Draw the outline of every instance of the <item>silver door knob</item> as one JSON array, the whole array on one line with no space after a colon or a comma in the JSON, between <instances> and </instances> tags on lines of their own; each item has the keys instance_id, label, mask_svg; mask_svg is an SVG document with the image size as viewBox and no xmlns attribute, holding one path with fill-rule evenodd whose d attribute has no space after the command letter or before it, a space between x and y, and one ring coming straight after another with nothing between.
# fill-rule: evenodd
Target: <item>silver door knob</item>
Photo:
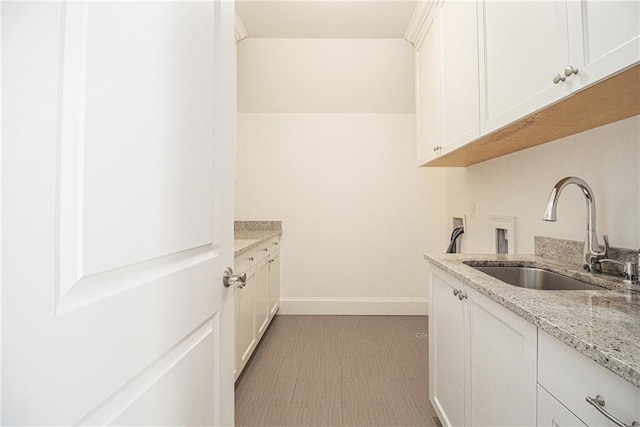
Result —
<instances>
[{"instance_id":1,"label":"silver door knob","mask_svg":"<svg viewBox=\"0 0 640 427\"><path fill-rule=\"evenodd\" d=\"M567 66L564 71L565 76L569 77L570 76L578 73L578 68L575 68L571 66Z\"/></svg>"},{"instance_id":2,"label":"silver door knob","mask_svg":"<svg viewBox=\"0 0 640 427\"><path fill-rule=\"evenodd\" d=\"M561 81L565 81L565 76L558 74L557 74L553 76L553 83L555 84L557 84Z\"/></svg>"},{"instance_id":3,"label":"silver door knob","mask_svg":"<svg viewBox=\"0 0 640 427\"><path fill-rule=\"evenodd\" d=\"M232 268L228 267L223 274L223 284L225 287L229 287L239 283L239 287L243 287L246 283L246 273L241 275L237 274L233 274Z\"/></svg>"}]
</instances>

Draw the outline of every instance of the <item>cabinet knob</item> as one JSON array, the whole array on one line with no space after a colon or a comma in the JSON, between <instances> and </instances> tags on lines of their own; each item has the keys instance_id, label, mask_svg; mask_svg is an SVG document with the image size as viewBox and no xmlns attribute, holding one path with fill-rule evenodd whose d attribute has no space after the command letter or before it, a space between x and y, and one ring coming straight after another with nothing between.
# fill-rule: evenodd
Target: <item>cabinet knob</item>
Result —
<instances>
[{"instance_id":1,"label":"cabinet knob","mask_svg":"<svg viewBox=\"0 0 640 427\"><path fill-rule=\"evenodd\" d=\"M278 242L274 242L273 245L277 246L280 244Z\"/></svg>"},{"instance_id":2,"label":"cabinet knob","mask_svg":"<svg viewBox=\"0 0 640 427\"><path fill-rule=\"evenodd\" d=\"M249 256L248 261L254 261L254 257L250 257Z\"/></svg>"},{"instance_id":3,"label":"cabinet knob","mask_svg":"<svg viewBox=\"0 0 640 427\"><path fill-rule=\"evenodd\" d=\"M263 248L262 251L266 252L269 250L267 248Z\"/></svg>"},{"instance_id":4,"label":"cabinet knob","mask_svg":"<svg viewBox=\"0 0 640 427\"><path fill-rule=\"evenodd\" d=\"M564 70L564 72L565 76L569 77L573 74L577 74L578 72L578 68L574 68L573 66L567 66Z\"/></svg>"},{"instance_id":5,"label":"cabinet knob","mask_svg":"<svg viewBox=\"0 0 640 427\"><path fill-rule=\"evenodd\" d=\"M460 290L456 289L453 290L453 295L456 296L461 292Z\"/></svg>"},{"instance_id":6,"label":"cabinet knob","mask_svg":"<svg viewBox=\"0 0 640 427\"><path fill-rule=\"evenodd\" d=\"M466 298L467 298L467 295L461 291L460 291L458 295L459 300L461 301Z\"/></svg>"},{"instance_id":7,"label":"cabinet knob","mask_svg":"<svg viewBox=\"0 0 640 427\"><path fill-rule=\"evenodd\" d=\"M565 76L558 74L557 74L553 76L553 83L555 84L557 84L561 81L565 81Z\"/></svg>"},{"instance_id":8,"label":"cabinet knob","mask_svg":"<svg viewBox=\"0 0 640 427\"><path fill-rule=\"evenodd\" d=\"M442 147L438 145L433 147L433 151L436 152L440 150L441 148Z\"/></svg>"}]
</instances>

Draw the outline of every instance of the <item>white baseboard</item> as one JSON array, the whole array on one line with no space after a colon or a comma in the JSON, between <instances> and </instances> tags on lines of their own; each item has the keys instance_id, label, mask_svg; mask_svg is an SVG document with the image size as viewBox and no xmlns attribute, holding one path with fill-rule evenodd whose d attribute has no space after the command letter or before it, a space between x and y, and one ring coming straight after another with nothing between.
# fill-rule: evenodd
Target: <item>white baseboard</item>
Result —
<instances>
[{"instance_id":1,"label":"white baseboard","mask_svg":"<svg viewBox=\"0 0 640 427\"><path fill-rule=\"evenodd\" d=\"M281 298L280 303L279 314L284 315L428 315L428 299L424 298L355 298Z\"/></svg>"}]
</instances>

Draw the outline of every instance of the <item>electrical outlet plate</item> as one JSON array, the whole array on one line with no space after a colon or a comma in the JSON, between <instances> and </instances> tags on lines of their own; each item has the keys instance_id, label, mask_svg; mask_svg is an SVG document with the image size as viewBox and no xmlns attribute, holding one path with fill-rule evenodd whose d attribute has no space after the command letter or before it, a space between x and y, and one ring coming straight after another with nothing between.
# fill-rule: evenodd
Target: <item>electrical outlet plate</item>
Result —
<instances>
[{"instance_id":1,"label":"electrical outlet plate","mask_svg":"<svg viewBox=\"0 0 640 427\"><path fill-rule=\"evenodd\" d=\"M489 233L492 244L492 251L498 254L498 245L497 238L499 229L505 230L505 237L508 243L508 254L517 254L517 217L512 216L490 215L489 218Z\"/></svg>"}]
</instances>

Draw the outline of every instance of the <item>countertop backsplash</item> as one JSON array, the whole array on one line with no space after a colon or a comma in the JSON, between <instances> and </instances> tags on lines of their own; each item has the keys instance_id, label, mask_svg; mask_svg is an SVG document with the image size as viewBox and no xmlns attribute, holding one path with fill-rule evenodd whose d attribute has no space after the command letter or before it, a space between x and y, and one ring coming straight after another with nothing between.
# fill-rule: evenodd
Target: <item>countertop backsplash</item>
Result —
<instances>
[{"instance_id":1,"label":"countertop backsplash","mask_svg":"<svg viewBox=\"0 0 640 427\"><path fill-rule=\"evenodd\" d=\"M546 259L551 262L574 265L582 269L583 262L582 258L583 254L584 242L580 241L566 240L542 236L534 236L534 254ZM609 248L609 258L623 262L628 261L638 262L638 249L632 249L618 248L613 246ZM622 274L622 267L616 265L611 263L602 263L603 272L607 273ZM600 245L601 250L604 250L604 246Z\"/></svg>"}]
</instances>

